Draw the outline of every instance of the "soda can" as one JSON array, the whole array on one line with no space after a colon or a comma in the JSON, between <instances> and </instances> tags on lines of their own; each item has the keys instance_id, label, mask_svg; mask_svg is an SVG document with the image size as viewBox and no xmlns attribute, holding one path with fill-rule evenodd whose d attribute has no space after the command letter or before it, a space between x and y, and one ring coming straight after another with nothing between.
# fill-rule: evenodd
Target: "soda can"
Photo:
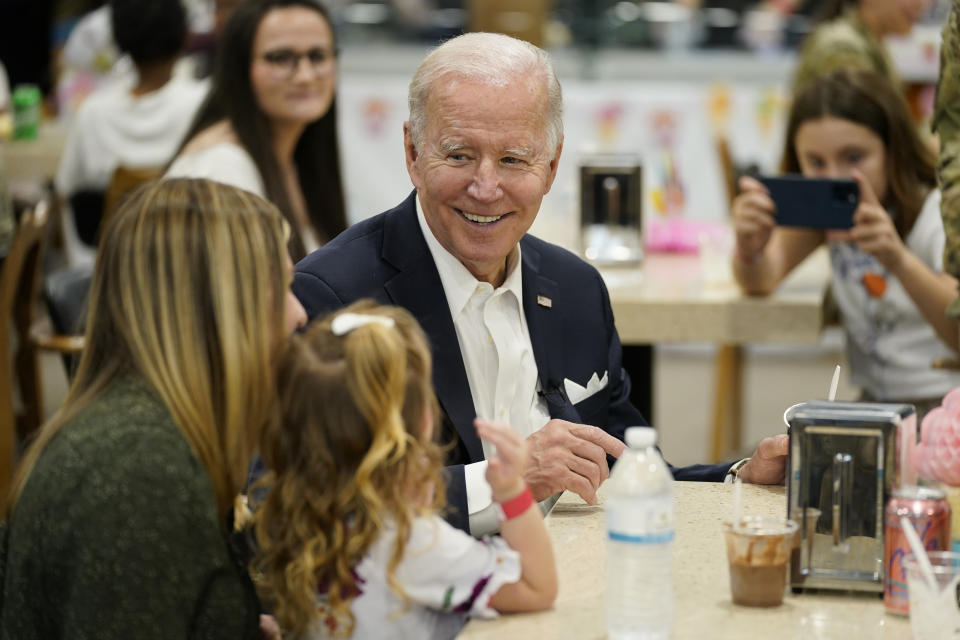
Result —
<instances>
[{"instance_id":1,"label":"soda can","mask_svg":"<svg viewBox=\"0 0 960 640\"><path fill-rule=\"evenodd\" d=\"M31 140L37 138L40 118L40 107L42 96L39 88L35 85L23 84L16 87L11 96L11 103L13 108L14 124L14 140Z\"/></svg>"},{"instance_id":2,"label":"soda can","mask_svg":"<svg viewBox=\"0 0 960 640\"><path fill-rule=\"evenodd\" d=\"M905 615L909 613L909 603L906 572L902 561L912 551L901 526L900 517L906 517L912 524L927 551L950 551L950 533L951 511L943 491L934 488L910 486L895 489L885 508L884 526L884 606L888 612Z\"/></svg>"}]
</instances>

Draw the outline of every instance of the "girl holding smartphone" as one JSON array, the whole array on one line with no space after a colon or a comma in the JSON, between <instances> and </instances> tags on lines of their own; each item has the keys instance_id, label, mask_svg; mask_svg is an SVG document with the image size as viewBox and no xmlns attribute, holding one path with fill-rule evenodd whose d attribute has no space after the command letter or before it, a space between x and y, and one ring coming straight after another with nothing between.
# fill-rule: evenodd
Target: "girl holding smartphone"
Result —
<instances>
[{"instance_id":1,"label":"girl holding smartphone","mask_svg":"<svg viewBox=\"0 0 960 640\"><path fill-rule=\"evenodd\" d=\"M851 178L858 183L860 195L852 229L831 231L809 228L788 228L775 225L776 206L763 184L747 176L740 181L741 194L733 201L732 212L736 234L734 276L747 294L766 295L820 244L829 244L832 276L832 290L844 321L852 382L863 389L863 400L908 401L916 405L920 416L937 404L945 393L960 384L960 373L933 367L935 361L955 358L959 346L955 326L943 313L957 292L957 280L943 272L944 231L939 213L940 194L936 188L935 159L928 146L920 139L903 98L885 78L873 72L839 71L816 80L796 95L789 116L782 171L814 178Z\"/></svg>"}]
</instances>

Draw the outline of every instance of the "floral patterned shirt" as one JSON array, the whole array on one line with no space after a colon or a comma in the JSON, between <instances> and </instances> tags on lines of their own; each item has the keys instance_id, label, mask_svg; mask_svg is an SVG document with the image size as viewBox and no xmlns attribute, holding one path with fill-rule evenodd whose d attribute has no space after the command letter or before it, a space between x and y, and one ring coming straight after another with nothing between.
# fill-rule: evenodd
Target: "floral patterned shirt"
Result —
<instances>
[{"instance_id":1,"label":"floral patterned shirt","mask_svg":"<svg viewBox=\"0 0 960 640\"><path fill-rule=\"evenodd\" d=\"M438 516L415 518L403 558L396 571L396 579L410 600L408 605L388 586L386 569L394 547L397 532L391 527L373 544L368 554L356 569L359 593L350 605L355 619L352 638L387 639L435 640L454 638L469 617L495 618L498 613L487 605L491 597L502 585L519 581L521 574L519 554L510 548L502 538L496 537L479 540L451 526ZM338 627L336 616L321 614L309 637L313 640L331 637ZM326 601L321 593L317 598L322 612Z\"/></svg>"}]
</instances>

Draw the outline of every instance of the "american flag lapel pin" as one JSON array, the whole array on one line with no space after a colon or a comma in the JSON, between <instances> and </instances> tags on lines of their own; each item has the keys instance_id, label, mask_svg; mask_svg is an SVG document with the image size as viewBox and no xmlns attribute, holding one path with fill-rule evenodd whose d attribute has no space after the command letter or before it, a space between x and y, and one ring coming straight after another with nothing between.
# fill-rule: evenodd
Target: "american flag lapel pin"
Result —
<instances>
[{"instance_id":1,"label":"american flag lapel pin","mask_svg":"<svg viewBox=\"0 0 960 640\"><path fill-rule=\"evenodd\" d=\"M552 299L546 296L542 295L537 295L537 304L543 307L548 308L552 308Z\"/></svg>"}]
</instances>

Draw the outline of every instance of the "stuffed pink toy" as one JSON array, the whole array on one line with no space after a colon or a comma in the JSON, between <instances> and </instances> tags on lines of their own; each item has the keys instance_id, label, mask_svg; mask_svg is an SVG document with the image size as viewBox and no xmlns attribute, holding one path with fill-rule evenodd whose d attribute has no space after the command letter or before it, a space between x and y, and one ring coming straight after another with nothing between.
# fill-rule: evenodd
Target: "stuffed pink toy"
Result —
<instances>
[{"instance_id":1,"label":"stuffed pink toy","mask_svg":"<svg viewBox=\"0 0 960 640\"><path fill-rule=\"evenodd\" d=\"M920 475L930 480L936 480L952 486L960 486L960 387L951 391L944 397L941 406L929 412L923 420L921 428L921 442L917 444L914 453L914 463Z\"/></svg>"}]
</instances>

